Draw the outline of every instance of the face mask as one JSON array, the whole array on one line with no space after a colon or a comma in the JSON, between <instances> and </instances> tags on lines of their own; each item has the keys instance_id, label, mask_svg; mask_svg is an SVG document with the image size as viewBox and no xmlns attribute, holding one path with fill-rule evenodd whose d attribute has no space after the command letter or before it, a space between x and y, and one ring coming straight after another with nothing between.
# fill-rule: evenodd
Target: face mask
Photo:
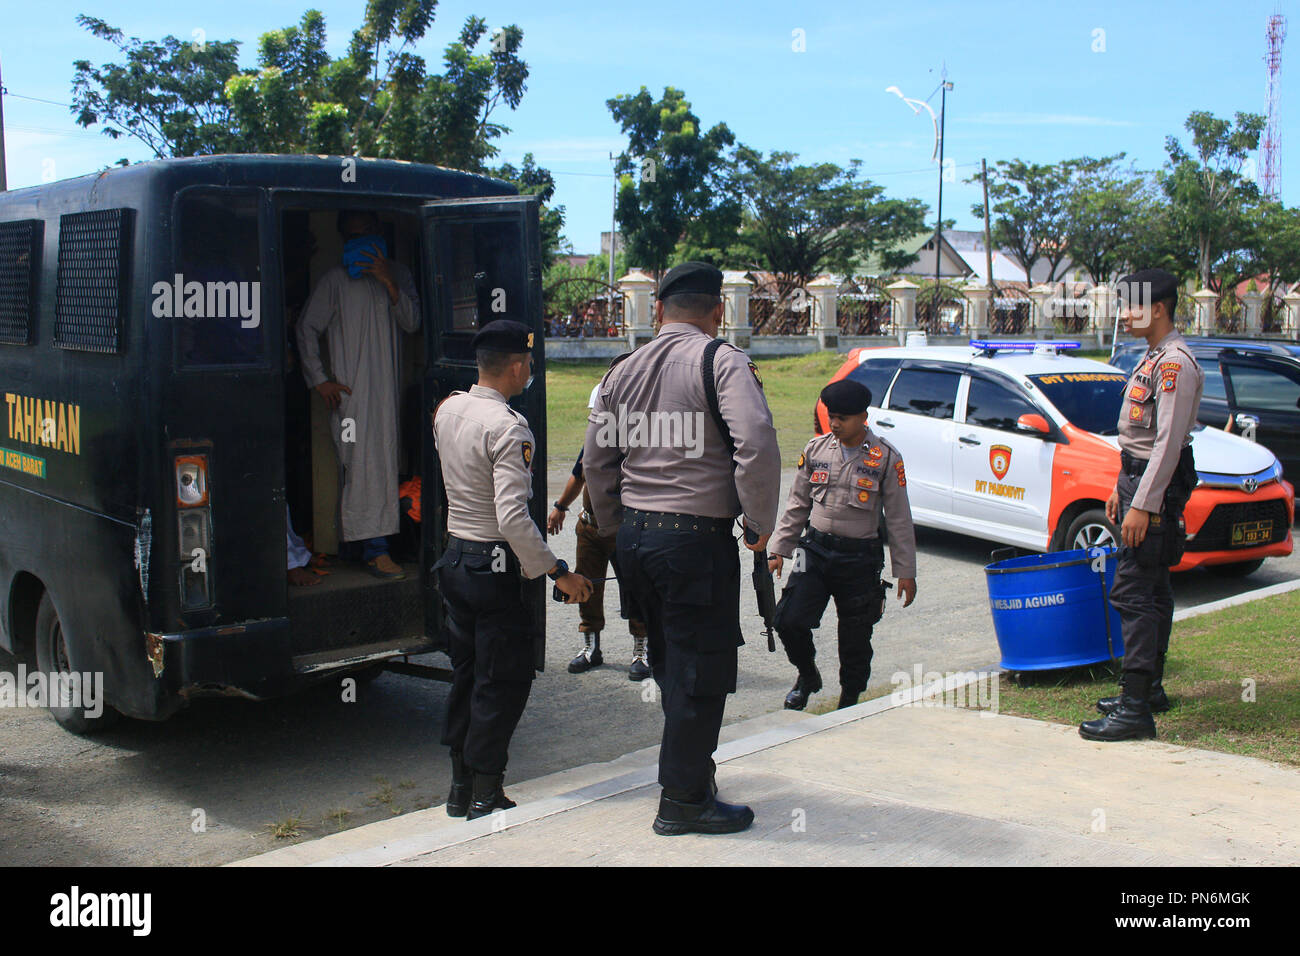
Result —
<instances>
[{"instance_id":1,"label":"face mask","mask_svg":"<svg viewBox=\"0 0 1300 956\"><path fill-rule=\"evenodd\" d=\"M344 245L342 263L352 278L359 278L364 274L362 270L372 261L369 254L377 252L381 256L387 257L386 243L382 236L373 234L355 237L346 241Z\"/></svg>"}]
</instances>

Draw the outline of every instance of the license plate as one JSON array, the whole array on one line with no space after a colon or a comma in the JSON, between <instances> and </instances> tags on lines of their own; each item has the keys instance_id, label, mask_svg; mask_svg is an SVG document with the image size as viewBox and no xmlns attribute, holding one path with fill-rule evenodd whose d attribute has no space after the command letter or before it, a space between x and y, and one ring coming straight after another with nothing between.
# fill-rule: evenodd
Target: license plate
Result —
<instances>
[{"instance_id":1,"label":"license plate","mask_svg":"<svg viewBox=\"0 0 1300 956\"><path fill-rule=\"evenodd\" d=\"M1272 520L1235 523L1232 527L1230 546L1235 547L1246 547L1254 545L1269 543L1273 524Z\"/></svg>"}]
</instances>

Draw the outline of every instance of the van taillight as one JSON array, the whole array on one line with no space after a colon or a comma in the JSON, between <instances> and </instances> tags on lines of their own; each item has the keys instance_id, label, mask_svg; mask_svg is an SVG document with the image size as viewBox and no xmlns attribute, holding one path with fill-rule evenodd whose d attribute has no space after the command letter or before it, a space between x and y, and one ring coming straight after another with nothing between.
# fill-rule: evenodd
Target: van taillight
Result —
<instances>
[{"instance_id":1,"label":"van taillight","mask_svg":"<svg viewBox=\"0 0 1300 956\"><path fill-rule=\"evenodd\" d=\"M178 531L180 570L180 588L183 609L194 609L208 606L212 603L210 580L212 554L209 486L207 478L207 457L203 455L178 457L175 460L176 494L178 508Z\"/></svg>"}]
</instances>

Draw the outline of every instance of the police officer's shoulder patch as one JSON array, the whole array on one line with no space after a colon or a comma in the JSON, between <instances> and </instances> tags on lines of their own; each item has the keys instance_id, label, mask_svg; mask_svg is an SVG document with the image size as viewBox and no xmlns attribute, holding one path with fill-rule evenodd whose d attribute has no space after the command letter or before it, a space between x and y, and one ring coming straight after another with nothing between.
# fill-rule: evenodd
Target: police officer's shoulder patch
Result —
<instances>
[{"instance_id":1,"label":"police officer's shoulder patch","mask_svg":"<svg viewBox=\"0 0 1300 956\"><path fill-rule=\"evenodd\" d=\"M899 487L906 487L906 482L905 471L903 462L900 460L894 463L894 467L897 476L897 480Z\"/></svg>"},{"instance_id":2,"label":"police officer's shoulder patch","mask_svg":"<svg viewBox=\"0 0 1300 956\"><path fill-rule=\"evenodd\" d=\"M801 452L798 459L796 467L801 468L805 465L806 459L805 453Z\"/></svg>"},{"instance_id":3,"label":"police officer's shoulder patch","mask_svg":"<svg viewBox=\"0 0 1300 956\"><path fill-rule=\"evenodd\" d=\"M763 383L759 375L757 367L752 361L747 363L749 369L760 389L763 389Z\"/></svg>"},{"instance_id":4,"label":"police officer's shoulder patch","mask_svg":"<svg viewBox=\"0 0 1300 956\"><path fill-rule=\"evenodd\" d=\"M528 441L521 442L521 450L523 462L526 468L531 468L531 464L533 455L533 448L532 443Z\"/></svg>"}]
</instances>

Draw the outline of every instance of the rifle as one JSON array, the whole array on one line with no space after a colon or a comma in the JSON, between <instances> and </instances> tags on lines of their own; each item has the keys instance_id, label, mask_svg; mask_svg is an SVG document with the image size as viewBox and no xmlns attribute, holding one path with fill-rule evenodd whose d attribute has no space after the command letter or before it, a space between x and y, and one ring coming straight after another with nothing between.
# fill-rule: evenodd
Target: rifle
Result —
<instances>
[{"instance_id":1,"label":"rifle","mask_svg":"<svg viewBox=\"0 0 1300 956\"><path fill-rule=\"evenodd\" d=\"M776 608L775 587L768 561L768 557L765 551L754 552L752 579L756 594L759 612L763 619L769 652L776 651L773 626ZM757 533L745 526L744 536L747 543L754 544L758 539Z\"/></svg>"}]
</instances>

